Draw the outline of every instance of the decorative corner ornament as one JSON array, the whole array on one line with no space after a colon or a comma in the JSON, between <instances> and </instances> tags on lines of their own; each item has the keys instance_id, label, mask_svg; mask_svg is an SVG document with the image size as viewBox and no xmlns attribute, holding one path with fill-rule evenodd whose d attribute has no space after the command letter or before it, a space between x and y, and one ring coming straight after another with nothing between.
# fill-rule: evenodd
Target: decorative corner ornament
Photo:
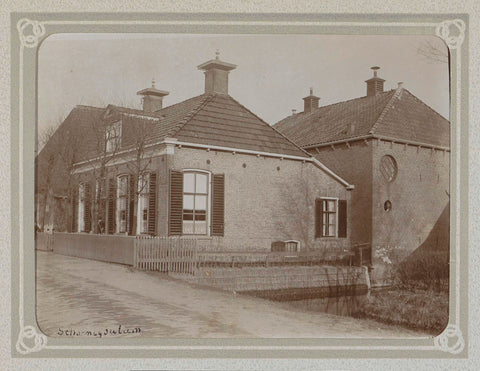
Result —
<instances>
[{"instance_id":1,"label":"decorative corner ornament","mask_svg":"<svg viewBox=\"0 0 480 371\"><path fill-rule=\"evenodd\" d=\"M47 344L47 337L43 334L38 334L36 330L33 326L27 326L21 328L18 339L16 345L16 349L19 353L23 354L27 354L33 352L37 352L44 348ZM25 342L26 339L33 339L33 346L28 346Z\"/></svg>"},{"instance_id":2,"label":"decorative corner ornament","mask_svg":"<svg viewBox=\"0 0 480 371\"><path fill-rule=\"evenodd\" d=\"M45 35L45 26L37 21L34 21L24 18L17 22L17 29L19 33L20 42L23 47L33 48L37 46L41 37Z\"/></svg>"},{"instance_id":3,"label":"decorative corner ornament","mask_svg":"<svg viewBox=\"0 0 480 371\"><path fill-rule=\"evenodd\" d=\"M440 23L436 28L436 35L443 39L447 45L451 49L456 49L460 48L464 40L465 36L466 25L464 21L460 19L456 19L454 20L447 20Z\"/></svg>"},{"instance_id":4,"label":"decorative corner ornament","mask_svg":"<svg viewBox=\"0 0 480 371\"><path fill-rule=\"evenodd\" d=\"M454 354L458 354L462 352L465 346L465 342L461 331L457 325L450 324L446 328L441 334L434 338L435 347L442 351L447 352Z\"/></svg>"}]
</instances>

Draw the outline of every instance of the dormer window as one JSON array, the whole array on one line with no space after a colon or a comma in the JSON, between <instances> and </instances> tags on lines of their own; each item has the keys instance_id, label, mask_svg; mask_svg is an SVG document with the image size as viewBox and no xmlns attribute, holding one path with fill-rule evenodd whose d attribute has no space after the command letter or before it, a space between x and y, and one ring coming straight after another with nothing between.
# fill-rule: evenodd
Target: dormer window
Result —
<instances>
[{"instance_id":1,"label":"dormer window","mask_svg":"<svg viewBox=\"0 0 480 371\"><path fill-rule=\"evenodd\" d=\"M106 128L106 152L113 152L119 149L119 148L121 144L121 134L122 128L121 121L119 121L111 125Z\"/></svg>"}]
</instances>

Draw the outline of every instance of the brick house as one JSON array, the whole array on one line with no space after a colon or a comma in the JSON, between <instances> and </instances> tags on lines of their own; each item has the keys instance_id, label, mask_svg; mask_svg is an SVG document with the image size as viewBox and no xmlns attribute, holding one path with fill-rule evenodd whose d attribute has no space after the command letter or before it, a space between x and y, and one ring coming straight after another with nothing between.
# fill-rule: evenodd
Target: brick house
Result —
<instances>
[{"instance_id":1,"label":"brick house","mask_svg":"<svg viewBox=\"0 0 480 371\"><path fill-rule=\"evenodd\" d=\"M427 239L437 238L438 248L449 248L448 235L432 236L437 221L448 217L449 193L450 145L450 123L400 84L396 90L384 91L384 80L377 76L378 67L372 67L375 76L366 81L367 87L366 96L330 105L319 107L320 98L313 95L313 91L304 99L304 111L287 117L274 125L275 128L338 174L354 184L355 188L352 192L352 236L352 244L365 244L371 247L368 259L378 268L376 276L382 271L382 261L389 260L384 255L385 251L399 248L407 253L413 251ZM448 221L442 220L440 224L448 226Z\"/></svg>"},{"instance_id":2,"label":"brick house","mask_svg":"<svg viewBox=\"0 0 480 371\"><path fill-rule=\"evenodd\" d=\"M38 156L38 170L37 191L50 187L71 200L68 231L78 233L100 233L124 235L194 236L211 246L235 250L270 250L272 243L279 240L299 241L299 249L350 248L350 224L351 185L228 95L228 75L237 66L222 61L217 57L198 66L205 73L205 90L203 94L163 108L163 101L168 92L152 87L137 92L143 99L143 111L110 105L104 108L81 106L74 108L52 138L68 138L67 152L74 152L58 160L54 176L46 182L49 153L60 153L59 147L49 142ZM56 140L64 145L65 140Z\"/></svg>"}]
</instances>

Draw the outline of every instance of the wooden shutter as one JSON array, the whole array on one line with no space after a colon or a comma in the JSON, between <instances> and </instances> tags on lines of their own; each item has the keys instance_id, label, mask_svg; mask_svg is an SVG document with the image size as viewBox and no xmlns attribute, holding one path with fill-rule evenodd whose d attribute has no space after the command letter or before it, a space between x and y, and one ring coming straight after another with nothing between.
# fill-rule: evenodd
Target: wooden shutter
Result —
<instances>
[{"instance_id":1,"label":"wooden shutter","mask_svg":"<svg viewBox=\"0 0 480 371\"><path fill-rule=\"evenodd\" d=\"M347 237L347 201L345 200L339 200L338 203L338 237L345 238Z\"/></svg>"},{"instance_id":2,"label":"wooden shutter","mask_svg":"<svg viewBox=\"0 0 480 371\"><path fill-rule=\"evenodd\" d=\"M115 213L116 199L116 179L112 178L110 180L109 178L108 200L108 234L114 234L116 229Z\"/></svg>"},{"instance_id":3,"label":"wooden shutter","mask_svg":"<svg viewBox=\"0 0 480 371\"><path fill-rule=\"evenodd\" d=\"M316 200L315 203L315 238L318 238L323 236L323 200Z\"/></svg>"},{"instance_id":4,"label":"wooden shutter","mask_svg":"<svg viewBox=\"0 0 480 371\"><path fill-rule=\"evenodd\" d=\"M127 204L127 231L128 235L132 235L133 231L134 216L135 198L135 180L133 175L129 175L128 177ZM137 230L139 226L137 224Z\"/></svg>"},{"instance_id":5,"label":"wooden shutter","mask_svg":"<svg viewBox=\"0 0 480 371\"><path fill-rule=\"evenodd\" d=\"M84 231L86 232L90 232L91 230L91 186L90 182L86 182L85 184L84 182Z\"/></svg>"},{"instance_id":6,"label":"wooden shutter","mask_svg":"<svg viewBox=\"0 0 480 371\"><path fill-rule=\"evenodd\" d=\"M157 213L156 206L156 198L157 200L156 188L157 180L156 173L150 173L149 195L148 216L148 232L151 236L156 234L156 217Z\"/></svg>"},{"instance_id":7,"label":"wooden shutter","mask_svg":"<svg viewBox=\"0 0 480 371\"><path fill-rule=\"evenodd\" d=\"M211 236L224 236L224 225L225 203L225 178L224 174L213 174L212 197L212 205L211 228Z\"/></svg>"},{"instance_id":8,"label":"wooden shutter","mask_svg":"<svg viewBox=\"0 0 480 371\"><path fill-rule=\"evenodd\" d=\"M78 232L78 188L77 186L77 190L72 192L72 232Z\"/></svg>"},{"instance_id":9,"label":"wooden shutter","mask_svg":"<svg viewBox=\"0 0 480 371\"><path fill-rule=\"evenodd\" d=\"M183 231L182 229L183 223L183 173L178 171L170 170L170 186L169 209L169 235L181 235Z\"/></svg>"}]
</instances>

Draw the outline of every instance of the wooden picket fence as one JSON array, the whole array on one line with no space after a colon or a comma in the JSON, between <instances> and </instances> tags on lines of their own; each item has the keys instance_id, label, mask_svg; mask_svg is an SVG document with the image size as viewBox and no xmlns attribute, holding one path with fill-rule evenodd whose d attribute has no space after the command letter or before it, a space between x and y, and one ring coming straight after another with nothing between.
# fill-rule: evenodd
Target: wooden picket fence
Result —
<instances>
[{"instance_id":1,"label":"wooden picket fence","mask_svg":"<svg viewBox=\"0 0 480 371\"><path fill-rule=\"evenodd\" d=\"M135 268L143 270L164 272L169 273L181 273L195 275L198 265L197 243L195 239L172 237L137 236L135 240L134 263Z\"/></svg>"}]
</instances>

